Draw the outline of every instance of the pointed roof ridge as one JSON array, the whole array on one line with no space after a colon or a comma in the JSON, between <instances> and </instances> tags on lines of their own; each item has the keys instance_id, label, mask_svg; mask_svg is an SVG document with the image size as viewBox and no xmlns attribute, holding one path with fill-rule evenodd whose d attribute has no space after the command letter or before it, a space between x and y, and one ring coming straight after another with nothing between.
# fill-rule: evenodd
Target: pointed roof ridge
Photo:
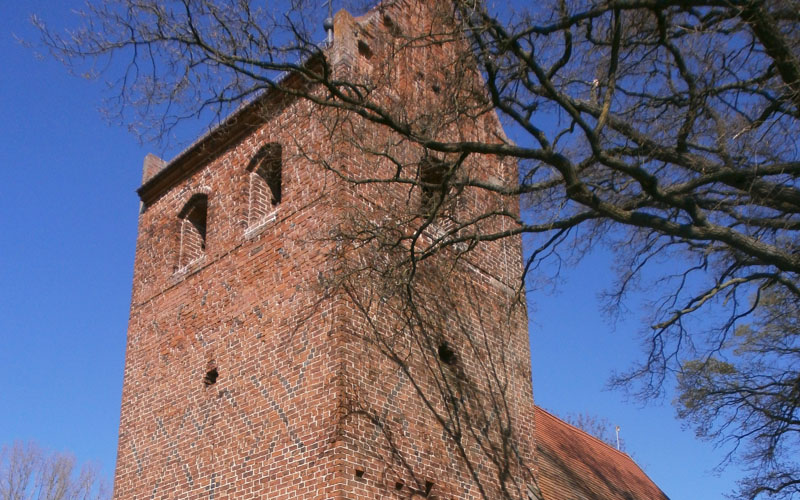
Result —
<instances>
[{"instance_id":1,"label":"pointed roof ridge","mask_svg":"<svg viewBox=\"0 0 800 500\"><path fill-rule=\"evenodd\" d=\"M546 409L538 405L535 405L535 411L546 414L555 420L560 425L569 427L571 431L575 432L576 431L582 434L586 437L613 451L618 453L627 458L633 461L633 459L630 455L592 434L581 428L569 423Z\"/></svg>"}]
</instances>

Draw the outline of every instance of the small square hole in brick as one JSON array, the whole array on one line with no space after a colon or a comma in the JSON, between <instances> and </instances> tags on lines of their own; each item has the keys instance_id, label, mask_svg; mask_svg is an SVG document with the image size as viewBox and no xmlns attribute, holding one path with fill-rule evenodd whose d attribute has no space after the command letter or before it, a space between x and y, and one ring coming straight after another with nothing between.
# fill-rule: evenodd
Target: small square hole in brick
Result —
<instances>
[{"instance_id":1,"label":"small square hole in brick","mask_svg":"<svg viewBox=\"0 0 800 500\"><path fill-rule=\"evenodd\" d=\"M211 368L206 374L202 382L207 386L215 384L219 375L217 368Z\"/></svg>"},{"instance_id":2,"label":"small square hole in brick","mask_svg":"<svg viewBox=\"0 0 800 500\"><path fill-rule=\"evenodd\" d=\"M450 346L447 342L443 342L438 348L438 356L442 362L448 365L454 365L457 361L457 357L455 352Z\"/></svg>"},{"instance_id":3,"label":"small square hole in brick","mask_svg":"<svg viewBox=\"0 0 800 500\"><path fill-rule=\"evenodd\" d=\"M401 481L397 481L395 484L395 490L399 491L403 489L404 485L405 484Z\"/></svg>"},{"instance_id":4,"label":"small square hole in brick","mask_svg":"<svg viewBox=\"0 0 800 500\"><path fill-rule=\"evenodd\" d=\"M358 478L363 478L365 471L364 469L356 468L355 471L355 476Z\"/></svg>"}]
</instances>

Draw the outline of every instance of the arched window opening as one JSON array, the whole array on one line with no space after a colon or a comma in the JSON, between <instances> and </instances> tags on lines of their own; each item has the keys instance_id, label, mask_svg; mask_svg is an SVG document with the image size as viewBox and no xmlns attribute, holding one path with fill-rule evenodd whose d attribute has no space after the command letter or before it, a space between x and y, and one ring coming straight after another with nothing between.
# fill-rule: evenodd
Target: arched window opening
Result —
<instances>
[{"instance_id":1,"label":"arched window opening","mask_svg":"<svg viewBox=\"0 0 800 500\"><path fill-rule=\"evenodd\" d=\"M180 240L179 267L184 267L200 257L205 253L206 245L207 207L207 195L203 194L196 194L188 201L182 210L179 215L180 223Z\"/></svg>"},{"instance_id":2,"label":"arched window opening","mask_svg":"<svg viewBox=\"0 0 800 500\"><path fill-rule=\"evenodd\" d=\"M250 187L249 192L249 204L248 225L254 225L261 221L281 202L282 196L282 148L280 144L274 143L269 143L260 148L248 165Z\"/></svg>"},{"instance_id":3,"label":"arched window opening","mask_svg":"<svg viewBox=\"0 0 800 500\"><path fill-rule=\"evenodd\" d=\"M421 198L420 213L426 217L433 216L437 208L443 201L447 191L445 179L448 169L446 163L440 160L433 158L426 158L420 167Z\"/></svg>"}]
</instances>

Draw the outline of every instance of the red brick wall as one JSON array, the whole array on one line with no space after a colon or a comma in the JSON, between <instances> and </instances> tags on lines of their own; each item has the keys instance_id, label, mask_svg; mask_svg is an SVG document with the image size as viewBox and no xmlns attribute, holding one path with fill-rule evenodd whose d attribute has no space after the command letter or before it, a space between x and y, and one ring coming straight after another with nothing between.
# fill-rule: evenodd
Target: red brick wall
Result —
<instances>
[{"instance_id":1,"label":"red brick wall","mask_svg":"<svg viewBox=\"0 0 800 500\"><path fill-rule=\"evenodd\" d=\"M413 300L405 300L391 263L403 261L409 248L405 243L392 252L375 252L377 240L360 248L344 236L364 225L410 228L420 220L411 216L420 203L420 188L375 184L353 187L323 167L328 165L352 175L381 177L393 169L384 152L412 163L422 152L379 127L332 110L319 110L303 100L276 105L267 98L264 122L221 150L210 150L203 164L149 202L140 217L128 339L114 499L186 498L410 498L430 488L429 498L502 498L504 482L511 498L522 498L533 464L533 406L525 308L515 286L522 266L519 238L480 244L458 261L452 249L419 265ZM428 3L408 0L354 22L345 12L337 15L337 37L332 57L339 71L373 83L374 98L390 107L405 106L421 120L434 108L439 118L428 122L444 138L497 140L502 136L495 115L484 111L465 119L448 119L457 103L482 106L479 76L463 74L463 55L453 43L418 48L406 41L446 20L427 10ZM250 161L261 146L270 142L282 145L282 201L255 223L250 208ZM202 256L183 267L180 262L181 210L197 192L208 196L206 245ZM466 187L448 209L460 220L491 207L516 213L518 202ZM467 160L462 173L486 182L515 183L514 163L477 155ZM440 219L418 239L422 250L448 226ZM458 361L444 364L437 351L447 341ZM463 93L456 100L440 91L456 78ZM498 216L482 222L483 230L503 230L504 219ZM507 477L499 481L498 456L507 462ZM503 422L511 422L512 435L500 436ZM203 380L212 368L219 374L214 384ZM356 271L356 262L372 264ZM180 169L181 159L166 168Z\"/></svg>"}]
</instances>

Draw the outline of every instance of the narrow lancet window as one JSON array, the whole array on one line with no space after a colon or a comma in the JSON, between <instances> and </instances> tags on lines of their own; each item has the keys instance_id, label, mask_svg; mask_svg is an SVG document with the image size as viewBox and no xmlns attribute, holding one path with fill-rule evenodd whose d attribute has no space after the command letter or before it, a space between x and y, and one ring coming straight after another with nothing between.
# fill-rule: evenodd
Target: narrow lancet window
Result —
<instances>
[{"instance_id":1,"label":"narrow lancet window","mask_svg":"<svg viewBox=\"0 0 800 500\"><path fill-rule=\"evenodd\" d=\"M248 225L252 226L261 222L282 200L282 148L280 144L270 143L261 147L251 160L248 166L249 176L249 204Z\"/></svg>"},{"instance_id":2,"label":"narrow lancet window","mask_svg":"<svg viewBox=\"0 0 800 500\"><path fill-rule=\"evenodd\" d=\"M447 166L443 161L431 158L424 161L420 167L421 202L420 209L421 214L427 217L431 217L443 201L447 191L445 184L445 177L447 173Z\"/></svg>"},{"instance_id":3,"label":"narrow lancet window","mask_svg":"<svg viewBox=\"0 0 800 500\"><path fill-rule=\"evenodd\" d=\"M206 248L206 232L208 199L206 194L196 194L189 200L179 214L180 226L180 238L179 267L182 268L204 255Z\"/></svg>"}]
</instances>

